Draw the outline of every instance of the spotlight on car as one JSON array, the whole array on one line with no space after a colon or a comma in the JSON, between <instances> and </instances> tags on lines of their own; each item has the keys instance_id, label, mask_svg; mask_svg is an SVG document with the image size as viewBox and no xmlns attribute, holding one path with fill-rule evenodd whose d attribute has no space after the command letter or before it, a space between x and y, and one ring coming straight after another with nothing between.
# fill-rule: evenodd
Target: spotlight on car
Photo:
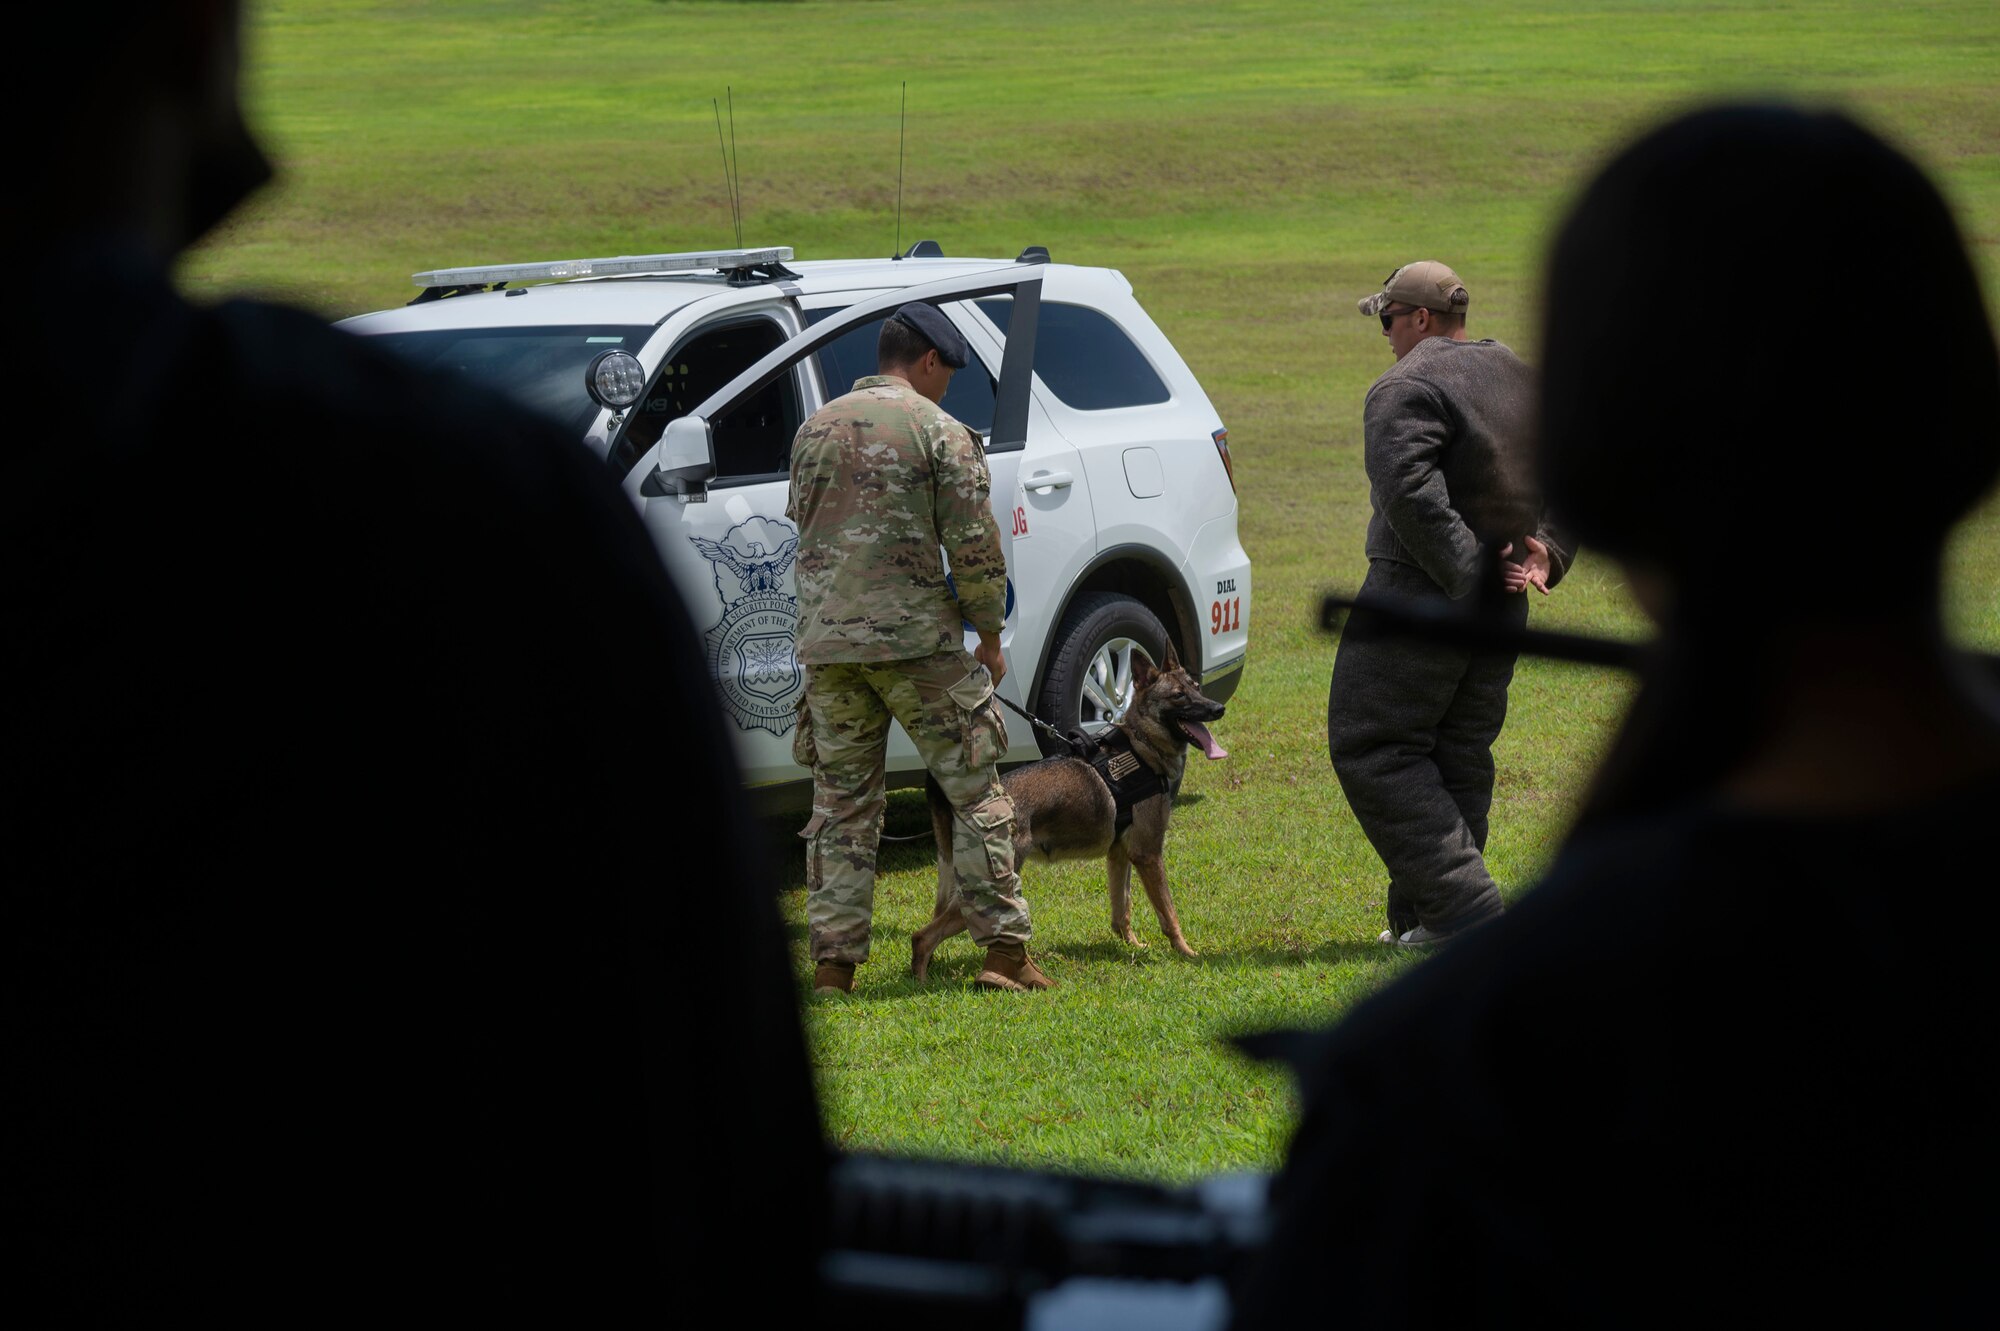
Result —
<instances>
[{"instance_id":1,"label":"spotlight on car","mask_svg":"<svg viewBox=\"0 0 2000 1331\"><path fill-rule=\"evenodd\" d=\"M610 349L593 359L586 374L587 387L591 397L601 405L622 411L638 400L645 387L645 374L640 361L628 351Z\"/></svg>"}]
</instances>

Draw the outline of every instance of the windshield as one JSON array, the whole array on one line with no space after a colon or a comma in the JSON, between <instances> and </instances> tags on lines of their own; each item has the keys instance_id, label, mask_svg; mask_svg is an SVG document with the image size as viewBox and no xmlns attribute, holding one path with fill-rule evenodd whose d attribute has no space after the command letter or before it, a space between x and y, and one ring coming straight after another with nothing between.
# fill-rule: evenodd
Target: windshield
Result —
<instances>
[{"instance_id":1,"label":"windshield","mask_svg":"<svg viewBox=\"0 0 2000 1331\"><path fill-rule=\"evenodd\" d=\"M586 390L585 376L592 359L607 350L624 350L637 354L652 330L646 326L626 327L565 326L458 329L381 334L375 339L400 357L424 367L454 375L501 394L565 427L572 437L582 438L600 410Z\"/></svg>"}]
</instances>

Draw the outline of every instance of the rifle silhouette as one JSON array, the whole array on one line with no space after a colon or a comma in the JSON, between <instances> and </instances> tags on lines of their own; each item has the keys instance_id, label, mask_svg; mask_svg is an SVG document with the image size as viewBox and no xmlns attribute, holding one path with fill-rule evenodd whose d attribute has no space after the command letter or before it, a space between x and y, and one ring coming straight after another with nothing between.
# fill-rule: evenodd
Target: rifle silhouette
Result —
<instances>
[{"instance_id":1,"label":"rifle silhouette","mask_svg":"<svg viewBox=\"0 0 2000 1331\"><path fill-rule=\"evenodd\" d=\"M1635 671L1642 670L1654 647L1649 641L1630 641L1524 627L1489 616L1478 606L1466 609L1376 594L1348 596L1327 593L1321 602L1320 629L1333 635L1350 632L1413 638L1473 650L1502 650L1551 659ZM1959 654L2000 683L2000 654L1962 648Z\"/></svg>"}]
</instances>

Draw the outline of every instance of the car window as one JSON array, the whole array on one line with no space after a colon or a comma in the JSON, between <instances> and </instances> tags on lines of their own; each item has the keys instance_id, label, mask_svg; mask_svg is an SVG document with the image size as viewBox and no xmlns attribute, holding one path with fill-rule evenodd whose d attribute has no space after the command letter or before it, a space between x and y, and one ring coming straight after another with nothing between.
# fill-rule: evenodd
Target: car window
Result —
<instances>
[{"instance_id":1,"label":"car window","mask_svg":"<svg viewBox=\"0 0 2000 1331\"><path fill-rule=\"evenodd\" d=\"M757 317L699 329L668 356L610 457L614 472L622 478L660 437L668 422L690 412L742 371L787 340L784 328L768 318ZM786 373L711 422L715 469L711 487L784 477L788 473L791 442L804 418L796 374Z\"/></svg>"},{"instance_id":2,"label":"car window","mask_svg":"<svg viewBox=\"0 0 2000 1331\"><path fill-rule=\"evenodd\" d=\"M1067 406L1079 410L1099 410L1158 404L1171 400L1167 385L1127 334L1105 314L1089 306L1041 301L1035 342L1034 370L1050 393ZM986 297L975 303L1004 335L1008 330L1012 307L1011 297Z\"/></svg>"},{"instance_id":3,"label":"car window","mask_svg":"<svg viewBox=\"0 0 2000 1331\"><path fill-rule=\"evenodd\" d=\"M877 373L876 348L884 318L856 325L815 352L829 397L845 395L857 379ZM995 382L982 361L974 354L965 368L954 373L940 406L950 415L984 435L990 435L994 418ZM837 307L807 311L805 316L810 326L840 312Z\"/></svg>"},{"instance_id":4,"label":"car window","mask_svg":"<svg viewBox=\"0 0 2000 1331\"><path fill-rule=\"evenodd\" d=\"M636 353L652 333L649 327L544 326L540 327L453 329L381 334L373 340L409 362L473 382L481 388L501 394L567 428L571 438L582 438L600 410L586 389L586 371L600 353L618 348Z\"/></svg>"}]
</instances>

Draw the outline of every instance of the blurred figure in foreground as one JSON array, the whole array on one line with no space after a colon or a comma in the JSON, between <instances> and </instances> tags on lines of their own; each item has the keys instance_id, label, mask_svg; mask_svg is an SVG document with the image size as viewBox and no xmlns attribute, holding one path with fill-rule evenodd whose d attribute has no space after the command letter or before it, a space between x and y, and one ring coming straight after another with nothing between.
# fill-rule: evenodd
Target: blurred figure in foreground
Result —
<instances>
[{"instance_id":1,"label":"blurred figure in foreground","mask_svg":"<svg viewBox=\"0 0 2000 1331\"><path fill-rule=\"evenodd\" d=\"M9 1302L39 1324L418 1322L610 1325L670 1313L691 1285L752 1262L761 1305L800 1313L819 1221L823 1153L775 904L735 805L737 780L694 633L633 512L594 459L551 426L406 368L303 314L251 303L190 305L168 283L168 265L269 173L239 114L234 4L114 5L54 112L14 106L27 170L4 204L15 330L3 501L7 639L5 966L0 1031L7 1083L0 1184L10 1241ZM671 720L619 705L631 695L672 699Z\"/></svg>"},{"instance_id":2,"label":"blurred figure in foreground","mask_svg":"<svg viewBox=\"0 0 2000 1331\"><path fill-rule=\"evenodd\" d=\"M1915 166L1842 115L1739 105L1687 115L1627 148L1588 189L1557 239L1547 273L1542 463L1549 499L1587 543L1618 557L1660 631L1658 649L1572 836L1543 882L1500 921L1446 949L1303 1049L1303 1119L1278 1189L1275 1242L1240 1306L1240 1325L1262 1327L1338 1315L1354 1325L1619 1324L1731 1316L1936 1326L1992 1316L1994 1002L1976 951L1994 934L1992 819L2000 804L2000 700L1944 642L1938 581L1945 535L2000 473L2000 364L1974 272L1944 202ZM1642 315L1643 336L1607 336L1600 311Z\"/></svg>"}]
</instances>

